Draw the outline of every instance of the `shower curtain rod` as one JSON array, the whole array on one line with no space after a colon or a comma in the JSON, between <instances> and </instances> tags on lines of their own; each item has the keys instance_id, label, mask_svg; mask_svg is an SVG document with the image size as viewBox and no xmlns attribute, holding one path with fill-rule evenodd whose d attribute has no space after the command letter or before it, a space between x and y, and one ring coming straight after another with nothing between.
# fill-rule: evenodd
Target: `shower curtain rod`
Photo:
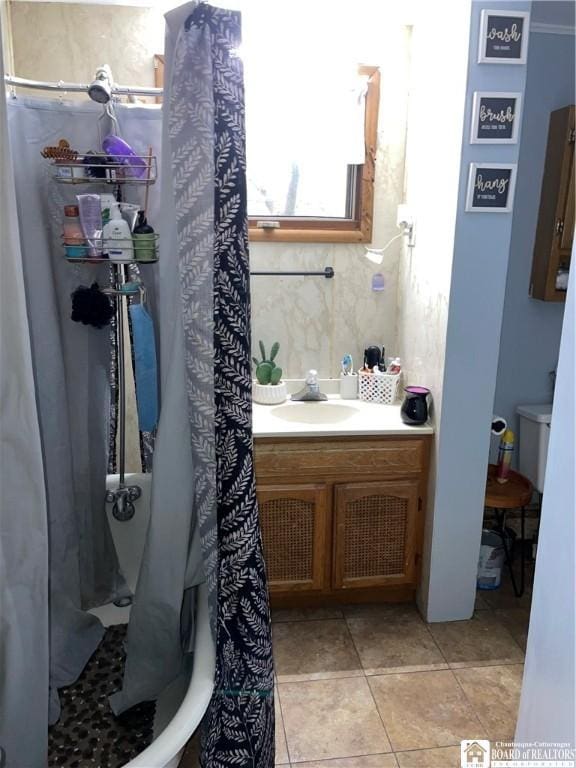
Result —
<instances>
[{"instance_id":1,"label":"shower curtain rod","mask_svg":"<svg viewBox=\"0 0 576 768\"><path fill-rule=\"evenodd\" d=\"M39 90L52 91L84 92L88 93L89 84L73 83L69 83L62 81L54 82L33 80L10 75L4 75L5 85L15 87L22 87ZM161 96L163 93L163 88L149 87L127 86L114 84L111 89L112 95L122 95Z\"/></svg>"}]
</instances>

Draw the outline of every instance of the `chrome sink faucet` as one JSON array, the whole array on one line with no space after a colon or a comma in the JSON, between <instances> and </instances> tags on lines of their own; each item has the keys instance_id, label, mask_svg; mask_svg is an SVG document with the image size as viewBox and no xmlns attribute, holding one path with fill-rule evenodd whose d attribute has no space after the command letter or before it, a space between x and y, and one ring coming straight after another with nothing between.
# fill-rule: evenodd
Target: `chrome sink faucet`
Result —
<instances>
[{"instance_id":1,"label":"chrome sink faucet","mask_svg":"<svg viewBox=\"0 0 576 768\"><path fill-rule=\"evenodd\" d=\"M310 369L307 374L304 387L298 392L291 396L291 400L298 401L323 401L328 399L326 394L320 392L320 387L318 381L318 372L314 369Z\"/></svg>"}]
</instances>

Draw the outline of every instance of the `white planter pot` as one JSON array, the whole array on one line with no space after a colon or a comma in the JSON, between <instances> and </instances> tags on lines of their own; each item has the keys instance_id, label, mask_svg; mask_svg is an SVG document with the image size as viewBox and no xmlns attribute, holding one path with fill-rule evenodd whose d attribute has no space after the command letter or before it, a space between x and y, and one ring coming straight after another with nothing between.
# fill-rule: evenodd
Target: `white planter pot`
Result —
<instances>
[{"instance_id":1,"label":"white planter pot","mask_svg":"<svg viewBox=\"0 0 576 768\"><path fill-rule=\"evenodd\" d=\"M254 381L253 384L253 400L257 403L267 405L275 405L283 403L287 398L288 394L286 385L282 380L276 385L266 384L268 385L262 385Z\"/></svg>"}]
</instances>

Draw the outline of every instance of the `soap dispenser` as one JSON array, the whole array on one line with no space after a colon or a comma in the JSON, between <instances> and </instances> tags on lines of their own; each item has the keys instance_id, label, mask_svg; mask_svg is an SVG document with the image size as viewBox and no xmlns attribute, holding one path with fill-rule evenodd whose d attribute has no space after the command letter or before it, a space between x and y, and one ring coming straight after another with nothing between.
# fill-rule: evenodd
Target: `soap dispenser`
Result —
<instances>
[{"instance_id":1,"label":"soap dispenser","mask_svg":"<svg viewBox=\"0 0 576 768\"><path fill-rule=\"evenodd\" d=\"M109 261L120 262L128 262L134 260L134 250L132 236L129 225L122 217L118 203L111 205L109 222L104 226L102 235L103 239L103 253L108 255Z\"/></svg>"}]
</instances>

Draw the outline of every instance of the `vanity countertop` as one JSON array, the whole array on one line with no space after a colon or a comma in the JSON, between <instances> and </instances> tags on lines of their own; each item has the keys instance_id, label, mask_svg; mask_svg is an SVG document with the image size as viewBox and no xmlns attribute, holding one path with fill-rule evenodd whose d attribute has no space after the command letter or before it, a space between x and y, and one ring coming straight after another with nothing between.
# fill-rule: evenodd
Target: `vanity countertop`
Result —
<instances>
[{"instance_id":1,"label":"vanity countertop","mask_svg":"<svg viewBox=\"0 0 576 768\"><path fill-rule=\"evenodd\" d=\"M253 433L255 438L296 437L395 435L403 436L433 434L434 430L429 423L419 426L410 426L403 423L400 416L400 404L386 405L356 400L342 400L339 395L329 395L327 401L319 402L299 402L287 400L284 404L272 406L253 403Z\"/></svg>"}]
</instances>

